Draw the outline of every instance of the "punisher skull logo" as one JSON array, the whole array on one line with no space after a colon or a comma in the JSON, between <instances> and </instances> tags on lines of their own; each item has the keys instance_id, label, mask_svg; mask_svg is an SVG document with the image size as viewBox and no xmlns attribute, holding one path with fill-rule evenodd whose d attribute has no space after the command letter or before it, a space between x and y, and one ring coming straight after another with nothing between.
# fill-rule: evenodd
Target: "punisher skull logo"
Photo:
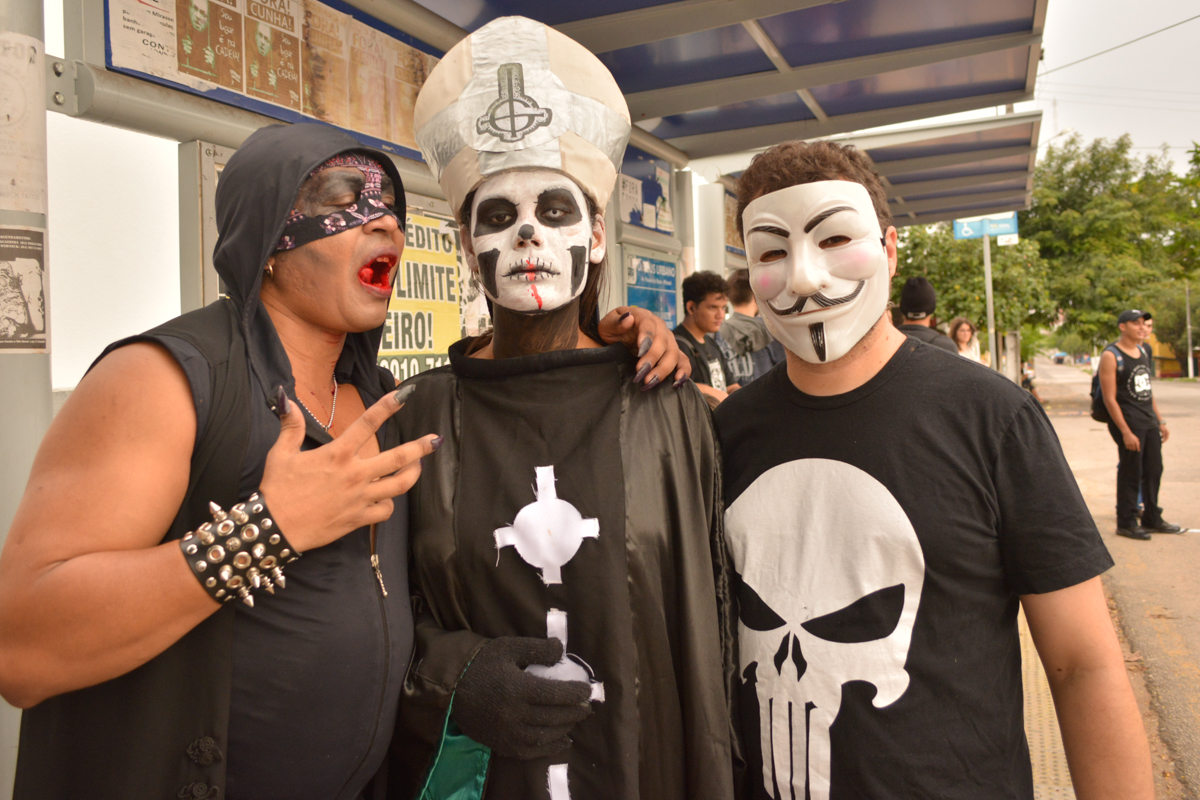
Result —
<instances>
[{"instance_id":1,"label":"punisher skull logo","mask_svg":"<svg viewBox=\"0 0 1200 800\"><path fill-rule=\"evenodd\" d=\"M897 701L909 687L909 676L905 667L924 580L924 556L907 514L887 489L867 473L843 462L823 459L801 459L776 466L759 477L730 505L725 518L735 567L742 579L738 588L740 667L743 681L756 695L764 787L769 797L829 799L832 756L829 732L841 709L843 685L855 680L875 686L874 708L883 708Z\"/></svg>"}]
</instances>

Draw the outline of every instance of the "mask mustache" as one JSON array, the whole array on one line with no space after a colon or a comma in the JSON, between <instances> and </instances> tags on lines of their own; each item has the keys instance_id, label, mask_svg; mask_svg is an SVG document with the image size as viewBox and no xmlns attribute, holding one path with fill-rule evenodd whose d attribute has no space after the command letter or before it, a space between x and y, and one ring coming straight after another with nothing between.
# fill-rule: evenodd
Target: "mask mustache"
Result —
<instances>
[{"instance_id":1,"label":"mask mustache","mask_svg":"<svg viewBox=\"0 0 1200 800\"><path fill-rule=\"evenodd\" d=\"M850 302L856 298L864 288L866 281L861 279L852 292L839 298L831 298L820 292L801 296L792 306L785 310L778 309L774 305L767 303L775 313L782 316L788 316L801 313L810 300L819 308L813 311Z\"/></svg>"}]
</instances>

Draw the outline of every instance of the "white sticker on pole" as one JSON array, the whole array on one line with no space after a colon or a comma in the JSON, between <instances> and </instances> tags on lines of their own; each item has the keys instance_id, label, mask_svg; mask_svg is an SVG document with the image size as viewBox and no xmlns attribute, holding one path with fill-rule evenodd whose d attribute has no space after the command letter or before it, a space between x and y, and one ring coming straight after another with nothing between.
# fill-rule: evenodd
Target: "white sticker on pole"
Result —
<instances>
[{"instance_id":1,"label":"white sticker on pole","mask_svg":"<svg viewBox=\"0 0 1200 800\"><path fill-rule=\"evenodd\" d=\"M1001 246L1016 245L1019 241L1019 234L1001 234L997 235L996 240L998 245Z\"/></svg>"},{"instance_id":2,"label":"white sticker on pole","mask_svg":"<svg viewBox=\"0 0 1200 800\"><path fill-rule=\"evenodd\" d=\"M0 210L45 214L47 177L46 156L46 81L44 67L44 44L36 38L12 32L0 32L0 177Z\"/></svg>"}]
</instances>

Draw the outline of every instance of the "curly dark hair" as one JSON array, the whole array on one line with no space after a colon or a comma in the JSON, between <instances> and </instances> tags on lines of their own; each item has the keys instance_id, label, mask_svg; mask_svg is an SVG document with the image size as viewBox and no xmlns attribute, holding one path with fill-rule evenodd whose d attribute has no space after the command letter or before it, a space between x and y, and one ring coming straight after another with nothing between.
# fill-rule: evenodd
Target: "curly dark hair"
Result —
<instances>
[{"instance_id":1,"label":"curly dark hair","mask_svg":"<svg viewBox=\"0 0 1200 800\"><path fill-rule=\"evenodd\" d=\"M870 194L882 231L886 232L892 224L887 195L881 180L867 157L854 146L825 141L808 142L792 141L777 145L757 155L738 180L737 222L739 233L743 234L742 215L747 205L760 196L795 185L827 180L846 180L862 184Z\"/></svg>"},{"instance_id":2,"label":"curly dark hair","mask_svg":"<svg viewBox=\"0 0 1200 800\"><path fill-rule=\"evenodd\" d=\"M728 282L721 276L715 272L700 270L686 278L682 283L682 291L685 309L690 302L701 303L709 294L720 294L728 296L730 288Z\"/></svg>"}]
</instances>

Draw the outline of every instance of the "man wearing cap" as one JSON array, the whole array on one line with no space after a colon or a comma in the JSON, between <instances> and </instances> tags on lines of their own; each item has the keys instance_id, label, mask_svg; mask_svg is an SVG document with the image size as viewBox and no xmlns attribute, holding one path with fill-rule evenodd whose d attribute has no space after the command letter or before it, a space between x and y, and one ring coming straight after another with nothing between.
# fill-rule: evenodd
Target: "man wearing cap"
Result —
<instances>
[{"instance_id":1,"label":"man wearing cap","mask_svg":"<svg viewBox=\"0 0 1200 800\"><path fill-rule=\"evenodd\" d=\"M1151 381L1153 364L1151 356L1143 345L1149 334L1150 312L1130 308L1118 316L1119 339L1105 348L1099 363L1099 382L1105 406L1109 413L1109 432L1119 449L1116 502L1117 534L1131 539L1148 540L1151 533L1182 533L1181 527L1164 520L1157 501L1163 471L1162 446L1169 438L1169 431L1153 397ZM1138 514L1139 489L1143 508L1139 525Z\"/></svg>"},{"instance_id":2,"label":"man wearing cap","mask_svg":"<svg viewBox=\"0 0 1200 800\"><path fill-rule=\"evenodd\" d=\"M956 354L957 348L951 339L932 327L933 319L932 315L936 307L936 292L928 280L921 275L908 279L902 289L899 307L905 322L898 329L908 336Z\"/></svg>"}]
</instances>

